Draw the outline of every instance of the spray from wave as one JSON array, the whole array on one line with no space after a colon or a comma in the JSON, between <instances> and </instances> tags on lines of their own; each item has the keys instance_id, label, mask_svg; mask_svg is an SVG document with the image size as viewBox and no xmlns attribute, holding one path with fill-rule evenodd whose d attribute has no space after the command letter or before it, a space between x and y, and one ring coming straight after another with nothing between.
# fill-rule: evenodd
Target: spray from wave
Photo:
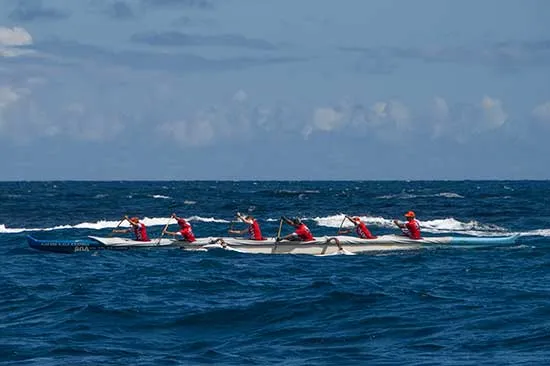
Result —
<instances>
[{"instance_id":1,"label":"spray from wave","mask_svg":"<svg viewBox=\"0 0 550 366\"><path fill-rule=\"evenodd\" d=\"M115 227L127 228L130 226L125 220L120 224L120 220L116 221L104 220L100 220L96 222L85 222L74 225L61 225L43 228L7 228L4 224L0 224L0 233L14 234L15 233L39 231L48 231L74 229L83 229L100 230L110 228L117 228ZM146 217L139 220L149 227L166 225L168 223L175 223L175 220L171 218L150 218ZM186 220L193 222L218 223L229 223L230 221L222 219L218 219L211 217L191 216Z\"/></svg>"},{"instance_id":2,"label":"spray from wave","mask_svg":"<svg viewBox=\"0 0 550 366\"><path fill-rule=\"evenodd\" d=\"M476 221L463 222L452 218L447 218L443 219L439 219L419 221L423 232L440 234L457 233L476 236L501 235L506 235L510 233L504 228L494 225L482 224ZM311 218L320 226L339 228L340 226L348 228L354 225L348 220L343 221L346 215L342 214L332 216ZM396 228L392 219L388 219L376 216L359 216L364 223L368 226L372 226L386 228Z\"/></svg>"}]
</instances>

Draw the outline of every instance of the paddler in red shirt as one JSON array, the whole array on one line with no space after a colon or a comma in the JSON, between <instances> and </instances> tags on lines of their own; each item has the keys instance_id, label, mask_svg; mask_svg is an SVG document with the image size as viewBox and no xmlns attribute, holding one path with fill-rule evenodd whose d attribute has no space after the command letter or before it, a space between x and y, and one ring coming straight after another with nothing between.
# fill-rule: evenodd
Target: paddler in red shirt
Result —
<instances>
[{"instance_id":1,"label":"paddler in red shirt","mask_svg":"<svg viewBox=\"0 0 550 366\"><path fill-rule=\"evenodd\" d=\"M412 239L421 239L420 224L416 218L414 211L409 211L404 215L408 221L406 223L402 223L397 220L394 220L394 223L400 228L404 235L405 235Z\"/></svg>"},{"instance_id":2,"label":"paddler in red shirt","mask_svg":"<svg viewBox=\"0 0 550 366\"><path fill-rule=\"evenodd\" d=\"M184 241L192 243L196 241L191 225L188 221L183 218L178 217L174 212L171 217L175 219L180 228L180 230L176 232L171 232L164 229L163 234L167 234L177 236L179 241Z\"/></svg>"},{"instance_id":3,"label":"paddler in red shirt","mask_svg":"<svg viewBox=\"0 0 550 366\"><path fill-rule=\"evenodd\" d=\"M237 216L240 220L249 225L247 229L241 230L236 230L230 229L229 232L231 234L244 234L248 232L250 240L265 240L262 235L260 227L258 221L251 215L245 216L238 212Z\"/></svg>"},{"instance_id":4,"label":"paddler in red shirt","mask_svg":"<svg viewBox=\"0 0 550 366\"><path fill-rule=\"evenodd\" d=\"M277 241L283 240L296 241L300 241L304 242L311 241L315 240L308 227L298 218L291 220L283 216L281 220L294 227L295 227L295 231L292 233L281 238L277 238Z\"/></svg>"},{"instance_id":5,"label":"paddler in red shirt","mask_svg":"<svg viewBox=\"0 0 550 366\"><path fill-rule=\"evenodd\" d=\"M147 234L147 230L145 224L139 221L139 217L135 217L129 218L127 215L123 218L130 223L131 228L127 229L114 229L112 233L126 233L132 231L134 232L135 240L138 241L143 241L145 242L150 241Z\"/></svg>"},{"instance_id":6,"label":"paddler in red shirt","mask_svg":"<svg viewBox=\"0 0 550 366\"><path fill-rule=\"evenodd\" d=\"M358 216L352 217L346 216L346 219L349 219L355 226L355 230L359 238L364 239L376 239L377 237L373 235L367 227L365 223ZM338 234L345 234L350 232L351 230L346 229L342 229L338 231Z\"/></svg>"}]
</instances>

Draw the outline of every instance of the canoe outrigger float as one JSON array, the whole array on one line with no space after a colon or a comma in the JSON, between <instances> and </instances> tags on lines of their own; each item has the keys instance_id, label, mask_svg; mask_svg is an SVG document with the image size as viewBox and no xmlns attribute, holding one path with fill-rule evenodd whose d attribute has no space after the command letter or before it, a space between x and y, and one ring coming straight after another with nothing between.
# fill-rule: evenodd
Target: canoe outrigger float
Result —
<instances>
[{"instance_id":1,"label":"canoe outrigger float","mask_svg":"<svg viewBox=\"0 0 550 366\"><path fill-rule=\"evenodd\" d=\"M193 243L166 238L154 239L146 242L117 237L102 237L90 236L85 239L71 240L40 240L28 235L27 240L30 247L38 250L65 253L100 250L124 250L142 248L156 248L160 247L177 248L194 251L220 250L227 250L255 254L302 254L315 255L354 254L377 251L394 250L406 250L430 247L468 247L509 245L515 243L520 235L516 235L493 237L460 237L456 236L434 237L426 237L416 240L401 235L383 235L373 239L365 239L349 236L320 237L313 241L305 242L283 240L278 242L273 238L260 241L237 238L224 237L220 238L199 238Z\"/></svg>"}]
</instances>

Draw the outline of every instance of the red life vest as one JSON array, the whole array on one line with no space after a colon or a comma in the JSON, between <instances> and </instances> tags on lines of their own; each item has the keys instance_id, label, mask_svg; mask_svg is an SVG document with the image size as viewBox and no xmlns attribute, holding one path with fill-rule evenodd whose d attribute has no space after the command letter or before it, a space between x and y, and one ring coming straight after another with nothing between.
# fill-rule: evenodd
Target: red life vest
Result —
<instances>
[{"instance_id":1,"label":"red life vest","mask_svg":"<svg viewBox=\"0 0 550 366\"><path fill-rule=\"evenodd\" d=\"M196 239L192 231L192 229L190 225L188 225L180 229L179 232L183 238L183 240L188 242L192 242L196 241Z\"/></svg>"},{"instance_id":2,"label":"red life vest","mask_svg":"<svg viewBox=\"0 0 550 366\"><path fill-rule=\"evenodd\" d=\"M254 219L252 224L250 224L248 228L249 238L252 240L265 240L262 236L262 235L259 224L258 223L256 219Z\"/></svg>"},{"instance_id":3,"label":"red life vest","mask_svg":"<svg viewBox=\"0 0 550 366\"><path fill-rule=\"evenodd\" d=\"M420 226L419 222L415 219L414 220L408 221L405 225L407 229L407 235L412 239L421 239Z\"/></svg>"},{"instance_id":4,"label":"red life vest","mask_svg":"<svg viewBox=\"0 0 550 366\"><path fill-rule=\"evenodd\" d=\"M135 225L133 225L134 234L137 241L150 241L147 234L146 226L142 223L138 223Z\"/></svg>"},{"instance_id":5,"label":"red life vest","mask_svg":"<svg viewBox=\"0 0 550 366\"><path fill-rule=\"evenodd\" d=\"M300 239L302 241L311 241L315 240L311 233L309 229L306 225L302 223L296 228L295 233Z\"/></svg>"},{"instance_id":6,"label":"red life vest","mask_svg":"<svg viewBox=\"0 0 550 366\"><path fill-rule=\"evenodd\" d=\"M377 236L373 236L369 230L363 222L361 222L357 225L356 226L356 232L359 237L363 239L375 239L376 237Z\"/></svg>"}]
</instances>

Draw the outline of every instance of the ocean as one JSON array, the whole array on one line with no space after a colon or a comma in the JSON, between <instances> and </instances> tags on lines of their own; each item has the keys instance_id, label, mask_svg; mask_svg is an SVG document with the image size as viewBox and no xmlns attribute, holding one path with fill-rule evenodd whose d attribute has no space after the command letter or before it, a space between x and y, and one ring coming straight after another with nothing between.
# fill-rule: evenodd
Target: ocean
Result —
<instances>
[{"instance_id":1,"label":"ocean","mask_svg":"<svg viewBox=\"0 0 550 366\"><path fill-rule=\"evenodd\" d=\"M2 182L0 188L0 365L269 365L550 365L550 181L137 181L87 182L57 181L53 182ZM281 215L301 217L316 236L335 234L345 214L361 216L375 235L398 233L391 221L414 209L425 235L499 236L516 233L521 236L515 245L467 248L450 246L396 251L390 250L350 256L256 255L227 251L191 252L167 248L63 254L36 251L27 246L27 234L42 239L71 239L109 235L124 215L139 216L148 227L150 237L157 237L173 212L190 220L196 237L227 236L228 227L245 228L232 222L237 211L257 216L265 236L275 236ZM291 227L283 227L283 234L290 233Z\"/></svg>"}]
</instances>

